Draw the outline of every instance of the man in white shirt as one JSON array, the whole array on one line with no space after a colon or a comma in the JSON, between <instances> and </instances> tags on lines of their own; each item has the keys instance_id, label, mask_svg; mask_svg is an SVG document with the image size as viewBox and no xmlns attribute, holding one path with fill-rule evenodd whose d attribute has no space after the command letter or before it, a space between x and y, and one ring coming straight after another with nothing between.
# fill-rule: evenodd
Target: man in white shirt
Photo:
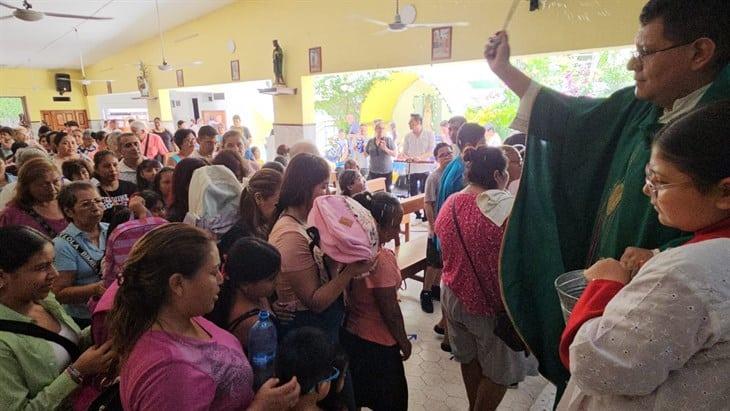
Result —
<instances>
[{"instance_id":1,"label":"man in white shirt","mask_svg":"<svg viewBox=\"0 0 730 411\"><path fill-rule=\"evenodd\" d=\"M409 194L413 196L424 192L425 183L429 173L433 168L432 159L431 159L435 144L435 137L432 131L422 129L423 128L421 115L415 113L410 115L409 127L411 130L404 138L403 148L400 157L408 162L409 190ZM429 162L427 163L418 163L420 162Z\"/></svg>"}]
</instances>

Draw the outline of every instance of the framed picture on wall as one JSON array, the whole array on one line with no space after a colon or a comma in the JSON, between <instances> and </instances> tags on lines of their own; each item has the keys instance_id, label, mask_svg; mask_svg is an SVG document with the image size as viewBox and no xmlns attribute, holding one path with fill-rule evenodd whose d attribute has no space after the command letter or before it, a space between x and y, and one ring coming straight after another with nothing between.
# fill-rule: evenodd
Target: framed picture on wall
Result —
<instances>
[{"instance_id":1,"label":"framed picture on wall","mask_svg":"<svg viewBox=\"0 0 730 411\"><path fill-rule=\"evenodd\" d=\"M232 60L230 63L231 76L231 80L234 81L240 81L240 71L239 60Z\"/></svg>"},{"instance_id":2,"label":"framed picture on wall","mask_svg":"<svg viewBox=\"0 0 730 411\"><path fill-rule=\"evenodd\" d=\"M318 73L322 71L322 51L321 47L309 48L309 73Z\"/></svg>"},{"instance_id":3,"label":"framed picture on wall","mask_svg":"<svg viewBox=\"0 0 730 411\"><path fill-rule=\"evenodd\" d=\"M432 29L432 45L431 60L446 60L451 59L452 37L452 27L440 27Z\"/></svg>"},{"instance_id":4,"label":"framed picture on wall","mask_svg":"<svg viewBox=\"0 0 730 411\"><path fill-rule=\"evenodd\" d=\"M184 87L184 78L183 71L182 69L178 69L177 71L176 69L177 86L180 87Z\"/></svg>"}]
</instances>

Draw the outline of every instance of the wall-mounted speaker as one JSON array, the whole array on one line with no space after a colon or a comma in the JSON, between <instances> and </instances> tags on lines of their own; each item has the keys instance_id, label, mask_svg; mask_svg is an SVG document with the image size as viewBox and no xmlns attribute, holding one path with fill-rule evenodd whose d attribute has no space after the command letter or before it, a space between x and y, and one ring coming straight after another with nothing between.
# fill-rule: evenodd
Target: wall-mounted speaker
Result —
<instances>
[{"instance_id":1,"label":"wall-mounted speaker","mask_svg":"<svg viewBox=\"0 0 730 411\"><path fill-rule=\"evenodd\" d=\"M55 73L55 83L56 89L62 96L66 92L71 92L71 82L70 75L65 73Z\"/></svg>"}]
</instances>

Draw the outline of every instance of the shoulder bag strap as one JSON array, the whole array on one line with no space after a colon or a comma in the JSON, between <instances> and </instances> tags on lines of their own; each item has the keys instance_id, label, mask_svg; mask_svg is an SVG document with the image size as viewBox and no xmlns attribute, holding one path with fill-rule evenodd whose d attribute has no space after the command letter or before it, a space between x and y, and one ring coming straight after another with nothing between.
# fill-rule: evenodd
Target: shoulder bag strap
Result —
<instances>
[{"instance_id":1,"label":"shoulder bag strap","mask_svg":"<svg viewBox=\"0 0 730 411\"><path fill-rule=\"evenodd\" d=\"M59 334L50 331L35 324L26 322L9 320L0 320L0 331L4 331L16 334L25 335L46 340L57 344L63 347L68 353L71 358L71 361L75 361L80 355L80 351L78 347L75 343Z\"/></svg>"},{"instance_id":2,"label":"shoulder bag strap","mask_svg":"<svg viewBox=\"0 0 730 411\"><path fill-rule=\"evenodd\" d=\"M99 275L100 269L100 261L95 261L87 251L72 237L66 233L61 233L58 237L64 240L69 243L82 258L89 267L93 270L95 274Z\"/></svg>"},{"instance_id":3,"label":"shoulder bag strap","mask_svg":"<svg viewBox=\"0 0 730 411\"><path fill-rule=\"evenodd\" d=\"M473 272L478 282L484 296L487 296L486 290L472 260L467 248L464 240L456 213L456 202L452 201L451 207L452 217L456 231L463 249L469 262Z\"/></svg>"},{"instance_id":4,"label":"shoulder bag strap","mask_svg":"<svg viewBox=\"0 0 730 411\"><path fill-rule=\"evenodd\" d=\"M55 238L58 234L48 223L45 219L32 208L22 208L26 213L38 223L40 224L43 229L51 238Z\"/></svg>"},{"instance_id":5,"label":"shoulder bag strap","mask_svg":"<svg viewBox=\"0 0 730 411\"><path fill-rule=\"evenodd\" d=\"M151 138L150 133L147 133L144 152L143 156L148 158L148 151L149 143Z\"/></svg>"}]
</instances>

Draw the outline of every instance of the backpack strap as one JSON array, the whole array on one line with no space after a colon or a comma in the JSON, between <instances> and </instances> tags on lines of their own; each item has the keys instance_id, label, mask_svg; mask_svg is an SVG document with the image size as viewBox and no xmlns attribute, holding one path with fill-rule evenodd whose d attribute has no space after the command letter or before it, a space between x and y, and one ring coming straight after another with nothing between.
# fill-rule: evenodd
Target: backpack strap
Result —
<instances>
[{"instance_id":1,"label":"backpack strap","mask_svg":"<svg viewBox=\"0 0 730 411\"><path fill-rule=\"evenodd\" d=\"M0 331L4 331L16 334L25 335L46 340L57 344L63 347L68 353L72 362L76 360L79 357L80 353L79 347L72 341L59 334L50 331L32 323L20 321L6 320L0 320Z\"/></svg>"},{"instance_id":2,"label":"backpack strap","mask_svg":"<svg viewBox=\"0 0 730 411\"><path fill-rule=\"evenodd\" d=\"M282 217L288 217L294 219L298 224L298 231L307 239L309 250L318 268L318 274L321 284L325 284L332 279L329 270L329 268L324 260L322 252L315 252L315 248L319 248L320 237L318 229L315 227L306 228L306 225L304 224L295 217L289 214L282 214Z\"/></svg>"},{"instance_id":3,"label":"backpack strap","mask_svg":"<svg viewBox=\"0 0 730 411\"><path fill-rule=\"evenodd\" d=\"M261 310L259 309L253 309L244 313L228 324L227 329L229 332L233 332L241 323L250 318L258 315Z\"/></svg>"},{"instance_id":4,"label":"backpack strap","mask_svg":"<svg viewBox=\"0 0 730 411\"><path fill-rule=\"evenodd\" d=\"M100 271L101 260L97 261L93 259L86 249L85 249L72 237L66 233L61 233L58 237L64 240L72 246L90 268L92 268L93 272L98 276Z\"/></svg>"}]
</instances>

